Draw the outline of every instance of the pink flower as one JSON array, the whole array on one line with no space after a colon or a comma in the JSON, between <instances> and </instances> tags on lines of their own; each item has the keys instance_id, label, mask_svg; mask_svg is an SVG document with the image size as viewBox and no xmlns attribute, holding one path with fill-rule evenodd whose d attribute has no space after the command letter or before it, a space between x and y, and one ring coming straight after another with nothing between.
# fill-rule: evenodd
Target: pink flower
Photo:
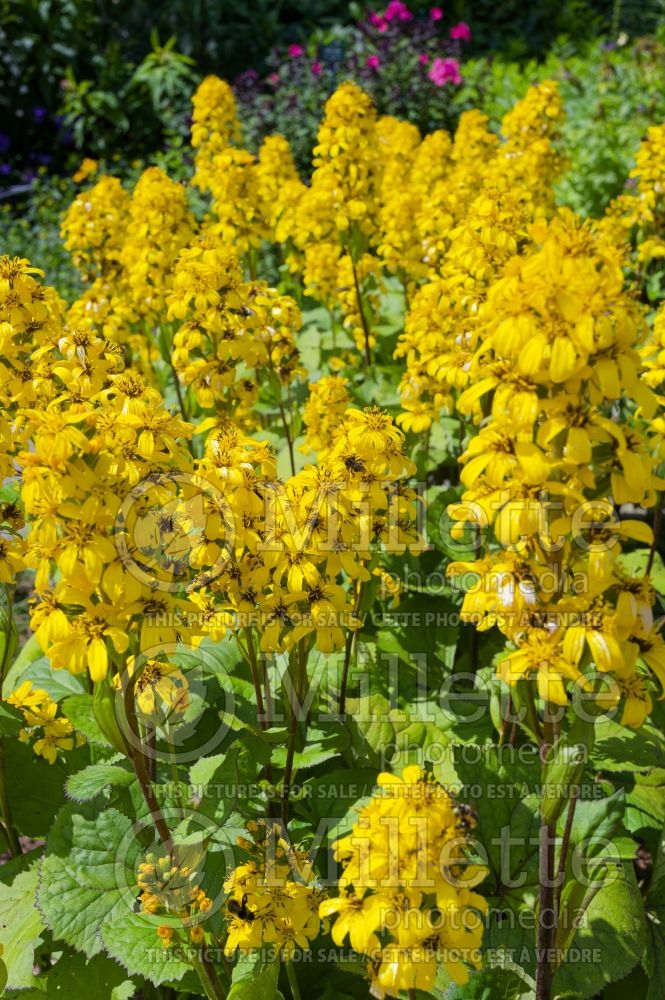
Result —
<instances>
[{"instance_id":1,"label":"pink flower","mask_svg":"<svg viewBox=\"0 0 665 1000\"><path fill-rule=\"evenodd\" d=\"M449 32L451 39L467 41L471 39L472 35L471 31L467 23L461 22L450 28Z\"/></svg>"},{"instance_id":2,"label":"pink flower","mask_svg":"<svg viewBox=\"0 0 665 1000\"><path fill-rule=\"evenodd\" d=\"M384 13L385 20L389 22L394 19L402 21L407 21L411 20L413 16L406 5L400 0L390 0L390 1Z\"/></svg>"},{"instance_id":3,"label":"pink flower","mask_svg":"<svg viewBox=\"0 0 665 1000\"><path fill-rule=\"evenodd\" d=\"M440 21L443 17L443 9L439 7L435 7L430 10L430 17L432 21Z\"/></svg>"},{"instance_id":4,"label":"pink flower","mask_svg":"<svg viewBox=\"0 0 665 1000\"><path fill-rule=\"evenodd\" d=\"M298 44L291 44L288 49L288 53L291 58L298 58L304 54L304 50L302 46Z\"/></svg>"},{"instance_id":5,"label":"pink flower","mask_svg":"<svg viewBox=\"0 0 665 1000\"><path fill-rule=\"evenodd\" d=\"M322 64L318 61L314 61L311 65L311 71L312 75L317 76L321 74L322 70Z\"/></svg>"},{"instance_id":6,"label":"pink flower","mask_svg":"<svg viewBox=\"0 0 665 1000\"><path fill-rule=\"evenodd\" d=\"M462 83L462 78L459 71L459 64L457 60L450 58L442 59L438 57L435 58L427 75L430 80L439 88L449 82L457 84Z\"/></svg>"},{"instance_id":7,"label":"pink flower","mask_svg":"<svg viewBox=\"0 0 665 1000\"><path fill-rule=\"evenodd\" d=\"M268 81L273 85L277 85L279 82L279 76L277 73L273 72L268 77Z\"/></svg>"},{"instance_id":8,"label":"pink flower","mask_svg":"<svg viewBox=\"0 0 665 1000\"><path fill-rule=\"evenodd\" d=\"M381 33L385 33L389 29L389 25L386 19L381 15L376 13L372 13L369 19L370 23Z\"/></svg>"},{"instance_id":9,"label":"pink flower","mask_svg":"<svg viewBox=\"0 0 665 1000\"><path fill-rule=\"evenodd\" d=\"M367 57L366 62L367 67L371 69L377 69L380 65L380 60L379 56L375 55L371 55Z\"/></svg>"},{"instance_id":10,"label":"pink flower","mask_svg":"<svg viewBox=\"0 0 665 1000\"><path fill-rule=\"evenodd\" d=\"M428 54L422 52L419 56L419 62L421 65L425 65L429 62L429 58Z\"/></svg>"}]
</instances>

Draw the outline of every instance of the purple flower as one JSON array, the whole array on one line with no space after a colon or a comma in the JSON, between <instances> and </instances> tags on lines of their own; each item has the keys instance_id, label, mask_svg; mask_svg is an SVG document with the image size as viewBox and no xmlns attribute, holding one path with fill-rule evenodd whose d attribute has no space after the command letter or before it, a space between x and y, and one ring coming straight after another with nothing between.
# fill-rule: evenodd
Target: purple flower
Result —
<instances>
[{"instance_id":1,"label":"purple flower","mask_svg":"<svg viewBox=\"0 0 665 1000\"><path fill-rule=\"evenodd\" d=\"M317 76L321 74L322 70L322 65L320 61L314 61L311 65L311 72L313 76Z\"/></svg>"},{"instance_id":2,"label":"purple flower","mask_svg":"<svg viewBox=\"0 0 665 1000\"><path fill-rule=\"evenodd\" d=\"M7 176L11 174L12 170L11 165L7 163L0 163L0 175Z\"/></svg>"},{"instance_id":3,"label":"purple flower","mask_svg":"<svg viewBox=\"0 0 665 1000\"><path fill-rule=\"evenodd\" d=\"M9 136L3 132L0 132L0 155L7 153L11 146L11 140Z\"/></svg>"},{"instance_id":4,"label":"purple flower","mask_svg":"<svg viewBox=\"0 0 665 1000\"><path fill-rule=\"evenodd\" d=\"M369 55L366 60L366 66L371 69L378 69L380 65L380 60L379 56L375 55Z\"/></svg>"},{"instance_id":5,"label":"purple flower","mask_svg":"<svg viewBox=\"0 0 665 1000\"><path fill-rule=\"evenodd\" d=\"M438 7L433 7L430 11L430 17L432 21L440 21L443 17L443 12L442 8Z\"/></svg>"},{"instance_id":6,"label":"purple flower","mask_svg":"<svg viewBox=\"0 0 665 1000\"><path fill-rule=\"evenodd\" d=\"M297 58L301 57L304 53L304 48L300 45L295 43L290 45L289 44L288 53L291 58Z\"/></svg>"},{"instance_id":7,"label":"purple flower","mask_svg":"<svg viewBox=\"0 0 665 1000\"><path fill-rule=\"evenodd\" d=\"M46 107L40 106L34 106L33 109L33 116L34 120L37 124L41 124L46 120L48 116L48 111Z\"/></svg>"}]
</instances>

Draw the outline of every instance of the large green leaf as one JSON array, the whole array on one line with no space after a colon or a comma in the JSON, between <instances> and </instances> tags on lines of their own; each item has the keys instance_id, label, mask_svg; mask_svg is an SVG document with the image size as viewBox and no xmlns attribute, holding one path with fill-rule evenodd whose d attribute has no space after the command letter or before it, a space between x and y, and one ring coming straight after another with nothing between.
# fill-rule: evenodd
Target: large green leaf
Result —
<instances>
[{"instance_id":1,"label":"large green leaf","mask_svg":"<svg viewBox=\"0 0 665 1000\"><path fill-rule=\"evenodd\" d=\"M36 838L46 835L57 812L66 801L64 787L69 771L68 765L73 760L79 760L83 751L69 751L64 759L58 759L51 765L44 759L36 756L31 747L14 739L5 741L5 753L8 793L15 825L22 834Z\"/></svg>"},{"instance_id":2,"label":"large green leaf","mask_svg":"<svg viewBox=\"0 0 665 1000\"><path fill-rule=\"evenodd\" d=\"M490 909L484 942L486 948L509 955L517 966L531 976L535 973L535 921L534 914L538 896L538 850L540 825L538 787L540 776L540 765L537 752L527 754L524 748L477 748L455 747L455 769L463 786L458 795L459 800L475 807L478 817L477 835L479 852L489 868L490 873L478 890L489 897Z\"/></svg>"},{"instance_id":3,"label":"large green leaf","mask_svg":"<svg viewBox=\"0 0 665 1000\"><path fill-rule=\"evenodd\" d=\"M112 1000L127 1000L136 994L136 986L127 977L124 970L104 955L98 955L88 961L83 955L66 951L46 977L46 1000L71 1000L75 997L83 997L87 1000Z\"/></svg>"},{"instance_id":4,"label":"large green leaf","mask_svg":"<svg viewBox=\"0 0 665 1000\"><path fill-rule=\"evenodd\" d=\"M592 761L599 770L610 771L644 771L656 767L665 767L665 738L655 726L646 723L638 730L630 729L610 720L604 720L596 723L596 739L591 754Z\"/></svg>"},{"instance_id":5,"label":"large green leaf","mask_svg":"<svg viewBox=\"0 0 665 1000\"><path fill-rule=\"evenodd\" d=\"M47 840L47 851L41 865L37 902L47 924L55 935L90 958L101 950L101 927L115 918L129 919L136 895L134 868L141 851L141 847L132 829L132 820L111 807L98 814L94 804L83 805L70 804L61 810Z\"/></svg>"},{"instance_id":6,"label":"large green leaf","mask_svg":"<svg viewBox=\"0 0 665 1000\"><path fill-rule=\"evenodd\" d=\"M643 901L632 866L627 863L608 872L604 883L593 896L586 910L582 924L575 934L564 961L557 971L555 978L555 991L579 991L583 998L593 997L601 992L606 985L626 976L639 961L646 941L646 930Z\"/></svg>"},{"instance_id":7,"label":"large green leaf","mask_svg":"<svg viewBox=\"0 0 665 1000\"><path fill-rule=\"evenodd\" d=\"M253 739L251 734L243 733L242 738L251 741L252 750L238 739L225 753L203 758L195 763L190 769L189 779L200 802L198 812L213 820L221 827L235 807L247 815L263 815L263 806L258 791L257 780L261 766L269 760L269 746L260 740Z\"/></svg>"},{"instance_id":8,"label":"large green leaf","mask_svg":"<svg viewBox=\"0 0 665 1000\"><path fill-rule=\"evenodd\" d=\"M149 980L157 986L165 982L180 981L187 972L191 970L191 966L180 960L175 949L162 949L157 928L164 918L154 917L144 913L123 912L117 910L102 922L100 929L101 940L108 954L125 968L130 975L140 975Z\"/></svg>"},{"instance_id":9,"label":"large green leaf","mask_svg":"<svg viewBox=\"0 0 665 1000\"><path fill-rule=\"evenodd\" d=\"M81 693L66 698L62 704L62 712L70 721L76 730L81 733L89 743L107 747L111 746L96 720L93 711L93 699L91 694Z\"/></svg>"},{"instance_id":10,"label":"large green leaf","mask_svg":"<svg viewBox=\"0 0 665 1000\"><path fill-rule=\"evenodd\" d=\"M260 957L252 954L239 960L233 971L232 984L227 996L227 1000L278 1000L283 996L277 989L277 983L279 972L279 962L275 961L263 963Z\"/></svg>"},{"instance_id":11,"label":"large green leaf","mask_svg":"<svg viewBox=\"0 0 665 1000\"><path fill-rule=\"evenodd\" d=\"M19 873L11 884L0 884L0 942L4 949L2 957L7 969L7 984L9 988L23 989L33 986L37 981L33 973L35 947L40 943L44 929L44 923L40 914L35 905L35 895L38 878L38 865L34 866L28 870Z\"/></svg>"},{"instance_id":12,"label":"large green leaf","mask_svg":"<svg viewBox=\"0 0 665 1000\"><path fill-rule=\"evenodd\" d=\"M43 688L53 700L59 701L69 696L79 694L85 690L80 675L75 675L64 669L53 669L47 656L41 656L25 666L20 675L20 683L31 681L35 688Z\"/></svg>"},{"instance_id":13,"label":"large green leaf","mask_svg":"<svg viewBox=\"0 0 665 1000\"><path fill-rule=\"evenodd\" d=\"M68 797L78 802L85 802L94 798L110 786L119 787L126 787L130 785L136 780L133 772L117 764L106 763L91 765L69 777L66 783L66 792Z\"/></svg>"}]
</instances>

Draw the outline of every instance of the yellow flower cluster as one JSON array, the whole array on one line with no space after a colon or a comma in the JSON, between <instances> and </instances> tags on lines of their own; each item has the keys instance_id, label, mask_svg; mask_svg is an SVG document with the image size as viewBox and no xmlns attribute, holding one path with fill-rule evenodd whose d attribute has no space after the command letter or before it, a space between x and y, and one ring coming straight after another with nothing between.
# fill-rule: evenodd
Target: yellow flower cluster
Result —
<instances>
[{"instance_id":1,"label":"yellow flower cluster","mask_svg":"<svg viewBox=\"0 0 665 1000\"><path fill-rule=\"evenodd\" d=\"M16 477L16 454L26 434L16 419L21 407L32 405L38 392L50 392L52 369L41 350L35 350L35 345L49 344L57 339L64 304L52 289L44 289L37 279L44 273L30 266L27 259L0 257L0 476L4 482ZM22 511L14 502L4 501L0 505L0 583L11 584L24 565L26 542L22 531L24 521Z\"/></svg>"},{"instance_id":2,"label":"yellow flower cluster","mask_svg":"<svg viewBox=\"0 0 665 1000\"><path fill-rule=\"evenodd\" d=\"M61 305L51 290L40 287L26 261L3 259L1 266L7 276L10 323L5 324L5 411L13 416L18 447L7 471L21 470L21 499L30 530L26 540L17 534L21 518L7 508L4 519L14 518L13 540L3 540L4 565L10 564L14 579L18 554L23 550L25 563L35 571L35 595L31 613L32 626L54 666L78 672L88 669L95 680L105 677L109 664L108 639L118 654L128 649L130 620L147 640L156 639L151 625L154 591L137 573L128 572L112 537L114 523L130 486L176 464L184 446L175 442L188 434L188 426L167 412L159 395L136 371L124 371L119 345L95 335L90 328L66 330L62 326ZM177 624L166 627L167 637L175 640Z\"/></svg>"},{"instance_id":3,"label":"yellow flower cluster","mask_svg":"<svg viewBox=\"0 0 665 1000\"><path fill-rule=\"evenodd\" d=\"M120 268L120 254L126 238L125 228L130 205L130 197L117 177L103 176L93 187L77 196L64 215L61 228L64 248L70 252L75 266L88 280L115 273Z\"/></svg>"},{"instance_id":4,"label":"yellow flower cluster","mask_svg":"<svg viewBox=\"0 0 665 1000\"><path fill-rule=\"evenodd\" d=\"M474 349L477 327L490 284L513 256L529 243L528 224L553 208L552 184L564 165L556 149L556 138L563 114L555 84L547 81L531 90L504 118L501 129L503 142L487 131L487 118L474 110L463 114L452 146L448 139L443 169L429 190L416 191L407 211L412 220L409 229L402 227L397 266L411 280L429 274L432 280L414 291L395 355L407 360L400 387L403 412L398 419L405 430L426 431L443 411L454 408L453 392L469 384L469 359ZM432 143L437 132L423 141L414 161L413 174L417 177L428 140ZM394 259L395 240L390 247L383 245L383 252Z\"/></svg>"},{"instance_id":5,"label":"yellow flower cluster","mask_svg":"<svg viewBox=\"0 0 665 1000\"><path fill-rule=\"evenodd\" d=\"M214 496L230 500L205 529L206 544L194 549L189 561L198 569L197 583L207 588L191 595L219 621L229 611L238 627L256 626L261 649L263 653L290 650L304 640L326 653L344 646L346 629L358 627L352 590L370 578L369 566L383 549L402 553L407 546L417 551L421 544L417 530L415 494L403 480L414 468L402 451L403 437L388 414L374 407L362 411L350 408L336 428L335 443L315 465L309 465L283 483L274 480L274 465L270 454L227 424L211 435L197 470L214 489Z\"/></svg>"},{"instance_id":6,"label":"yellow flower cluster","mask_svg":"<svg viewBox=\"0 0 665 1000\"><path fill-rule=\"evenodd\" d=\"M168 917L170 922L158 926L157 933L164 948L172 947L181 927L187 931L189 942L198 946L205 943L205 933L204 924L212 908L212 901L196 882L196 871L189 866L176 860L171 856L156 857L149 853L138 868L137 883L141 893L139 899L143 911L150 914Z\"/></svg>"},{"instance_id":7,"label":"yellow flower cluster","mask_svg":"<svg viewBox=\"0 0 665 1000\"><path fill-rule=\"evenodd\" d=\"M232 957L237 951L248 952L269 944L287 962L297 949L307 950L310 942L318 935L321 925L318 910L326 892L317 885L307 852L295 848L281 836L277 828L264 822L250 822L247 827L254 839L238 838L238 846L251 857L231 871L223 885L227 894L226 911L228 924L225 953Z\"/></svg>"},{"instance_id":8,"label":"yellow flower cluster","mask_svg":"<svg viewBox=\"0 0 665 1000\"><path fill-rule=\"evenodd\" d=\"M166 296L169 290L171 265L180 251L192 238L196 225L187 205L187 194L184 186L171 181L159 167L149 167L141 176L132 194L126 226L126 240L123 247L122 261L132 303L138 316L154 322L160 319L164 311Z\"/></svg>"},{"instance_id":9,"label":"yellow flower cluster","mask_svg":"<svg viewBox=\"0 0 665 1000\"><path fill-rule=\"evenodd\" d=\"M470 835L476 823L473 811L456 803L446 790L416 765L408 765L400 777L385 772L378 775L378 791L362 809L351 833L334 844L335 857L343 866L340 896L324 900L318 909L322 917L336 916L331 930L333 941L341 947L348 936L352 949L367 955L372 997L398 997L401 991L417 989L427 992L433 988L440 961L456 984L468 982L469 966L478 968L487 901L472 889L485 877L487 870L473 863L469 855Z\"/></svg>"},{"instance_id":10,"label":"yellow flower cluster","mask_svg":"<svg viewBox=\"0 0 665 1000\"><path fill-rule=\"evenodd\" d=\"M192 390L201 408L232 413L237 424L250 417L251 404L256 398L258 371L264 370L273 375L284 385L288 385L300 371L295 336L301 325L300 312L292 298L278 293L262 281L244 282L237 257L212 236L203 236L196 239L181 252L173 270L173 287L168 299L168 318L180 320L182 324L173 336L172 364L183 385Z\"/></svg>"},{"instance_id":11,"label":"yellow flower cluster","mask_svg":"<svg viewBox=\"0 0 665 1000\"><path fill-rule=\"evenodd\" d=\"M27 540L6 541L5 573L14 580L20 548L25 547L25 563L35 571L35 595L31 609L31 624L53 667L88 673L97 682L119 671L127 656L143 653L162 662L176 640L198 643L205 634L219 639L228 625L257 627L262 651L286 650L306 639L325 652L344 647L346 628L358 625L354 614L357 587L369 578L369 566L382 549L419 548L414 494L403 482L414 468L403 452L404 437L387 414L376 408L346 410L324 459L280 484L270 449L244 436L233 424L211 418L201 459L194 459L186 446L192 427L168 412L161 396L135 368L124 368L120 346L87 328L61 328L57 300L37 284L26 263L13 262L14 322L33 323L35 342L24 346L16 335L7 343L29 375L21 378L10 364L5 388L17 378L16 425L29 446L18 452L22 499L30 529ZM191 305L214 343L230 344L234 324L247 366L270 365L281 379L288 373L298 315L294 304L258 283L240 282L235 262L204 243L185 251L174 273L173 309L188 315ZM247 325L262 311L261 331L269 330L268 339L247 337Z\"/></svg>"},{"instance_id":12,"label":"yellow flower cluster","mask_svg":"<svg viewBox=\"0 0 665 1000\"><path fill-rule=\"evenodd\" d=\"M202 81L193 97L192 129L191 140L192 146L196 151L194 185L203 189L207 187L214 172L213 160L216 155L224 150L233 140L238 138L240 130L233 91L229 85L215 76L208 76Z\"/></svg>"},{"instance_id":13,"label":"yellow flower cluster","mask_svg":"<svg viewBox=\"0 0 665 1000\"><path fill-rule=\"evenodd\" d=\"M662 163L665 152L665 125L654 125L648 129L635 158L635 166L630 175L633 189L623 193L608 206L602 224L609 241L624 247L626 254L634 259L634 263L639 270L646 270L652 261L665 258L665 168Z\"/></svg>"},{"instance_id":14,"label":"yellow flower cluster","mask_svg":"<svg viewBox=\"0 0 665 1000\"><path fill-rule=\"evenodd\" d=\"M349 404L348 380L342 376L330 375L309 384L309 393L303 414L306 431L305 439L301 450L306 453L313 452L319 456L329 449Z\"/></svg>"},{"instance_id":15,"label":"yellow flower cluster","mask_svg":"<svg viewBox=\"0 0 665 1000\"><path fill-rule=\"evenodd\" d=\"M44 757L51 765L55 763L60 751L70 750L75 746L80 746L83 741L79 733L75 739L73 726L69 720L63 717L57 717L58 705L44 689L35 689L31 681L25 681L5 699L7 703L19 709L24 716L25 724L19 734L19 740L27 743L34 739L33 748L35 755Z\"/></svg>"},{"instance_id":16,"label":"yellow flower cluster","mask_svg":"<svg viewBox=\"0 0 665 1000\"><path fill-rule=\"evenodd\" d=\"M656 500L651 418L657 401L641 379L638 347L646 332L642 307L625 287L619 252L593 226L562 210L549 224L542 220L529 226L530 243L511 259L490 287L478 319L477 334L468 363L468 385L455 402L459 412L482 425L461 456L461 480L466 489L451 516L470 529L485 554L473 562L452 564L448 572L477 574L464 599L463 616L482 630L497 624L510 644L498 672L510 684L534 677L543 700L562 706L568 704L567 684L602 691L604 700L624 698L623 723L638 726L652 708L646 666L665 684L665 644L653 623L652 594L647 577L627 577L618 563L623 538L651 544L652 531L643 521L618 518L615 506L629 503L651 508ZM614 410L621 405L630 413L630 426L624 429L614 421Z\"/></svg>"}]
</instances>

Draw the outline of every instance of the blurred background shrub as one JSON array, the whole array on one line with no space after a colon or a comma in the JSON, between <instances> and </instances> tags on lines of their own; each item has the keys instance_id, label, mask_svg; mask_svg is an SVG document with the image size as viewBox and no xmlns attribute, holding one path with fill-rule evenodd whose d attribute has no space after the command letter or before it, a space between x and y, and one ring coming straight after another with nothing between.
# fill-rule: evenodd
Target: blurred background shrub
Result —
<instances>
[{"instance_id":1,"label":"blurred background shrub","mask_svg":"<svg viewBox=\"0 0 665 1000\"><path fill-rule=\"evenodd\" d=\"M427 48L409 54L403 38L398 59L385 50L381 72L370 72L365 60L372 55L382 56L379 45L356 26L366 24L368 13L386 6L321 0L162 0L158 4L144 0L0 0L0 186L30 181L41 166L62 170L77 152L101 158L121 149L128 158L147 155L188 131L189 93L201 75L211 72L238 83L239 94L249 102L249 91L262 99L251 106L250 132L261 132L262 123L283 120L292 111L293 92L297 88L304 113L315 114L338 69L354 69L361 82L367 82L384 110L411 116L425 129L450 118L449 93L432 88L417 94L417 83L428 78L424 66L413 67L413 58ZM470 24L474 37L464 46L468 56L499 55L504 62L543 59L558 39L579 53L592 38L647 35L665 23L665 0L541 0L527 5L521 0L452 0L442 5L447 27L462 21ZM325 67L321 75L296 72L287 54L294 44ZM433 27L429 11L436 4L414 0L408 4L416 25ZM266 78L275 73L287 79L272 93ZM395 72L385 72L388 61Z\"/></svg>"},{"instance_id":2,"label":"blurred background shrub","mask_svg":"<svg viewBox=\"0 0 665 1000\"><path fill-rule=\"evenodd\" d=\"M440 5L419 0L345 4L334 0L253 0L164 0L159 4L131 0L0 0L0 220L2 251L30 256L47 268L47 280L73 292L75 280L57 235L60 215L74 194L70 175L84 156L96 158L129 184L146 163L159 162L175 179L186 178L192 168L188 137L191 94L199 79L210 71L234 82L247 145L256 151L265 135L278 130L288 137L303 176L307 176L323 101L341 79L351 76L372 93L381 112L410 118L424 132L439 127L454 128L459 114L470 106L484 109L496 129L504 112L535 82L551 76L558 80L567 114L563 140L571 164L559 187L560 198L580 212L595 215L623 188L637 145L649 124L665 120L665 0L545 0L529 5L520 0L451 0Z\"/></svg>"}]
</instances>

